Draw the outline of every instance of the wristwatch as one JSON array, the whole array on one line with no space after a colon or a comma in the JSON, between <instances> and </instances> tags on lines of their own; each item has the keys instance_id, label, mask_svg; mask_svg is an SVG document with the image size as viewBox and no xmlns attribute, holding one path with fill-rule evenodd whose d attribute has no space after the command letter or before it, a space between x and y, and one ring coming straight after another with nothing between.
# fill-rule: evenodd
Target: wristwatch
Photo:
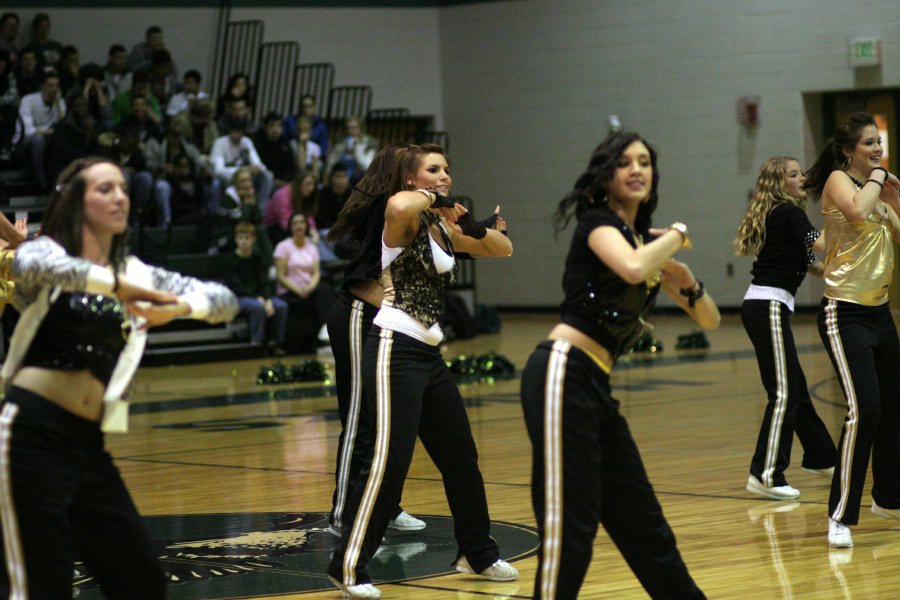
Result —
<instances>
[{"instance_id":1,"label":"wristwatch","mask_svg":"<svg viewBox=\"0 0 900 600\"><path fill-rule=\"evenodd\" d=\"M688 234L688 230L687 225L682 222L676 222L670 225L668 229L677 231L682 237L682 248L690 248L692 243Z\"/></svg>"}]
</instances>

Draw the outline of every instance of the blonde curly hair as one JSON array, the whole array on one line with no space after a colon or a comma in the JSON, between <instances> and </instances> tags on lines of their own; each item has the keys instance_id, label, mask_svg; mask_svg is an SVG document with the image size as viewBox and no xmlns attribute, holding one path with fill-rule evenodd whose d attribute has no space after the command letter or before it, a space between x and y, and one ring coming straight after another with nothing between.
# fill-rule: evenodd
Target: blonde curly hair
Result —
<instances>
[{"instance_id":1,"label":"blonde curly hair","mask_svg":"<svg viewBox=\"0 0 900 600\"><path fill-rule=\"evenodd\" d=\"M789 161L799 162L796 158L785 156L777 156L769 159L762 165L753 194L745 214L737 231L735 242L737 256L757 256L765 242L765 226L766 218L774 207L783 202L789 202L802 207L806 206L806 199L794 197L789 194L786 184L787 174L787 166Z\"/></svg>"}]
</instances>

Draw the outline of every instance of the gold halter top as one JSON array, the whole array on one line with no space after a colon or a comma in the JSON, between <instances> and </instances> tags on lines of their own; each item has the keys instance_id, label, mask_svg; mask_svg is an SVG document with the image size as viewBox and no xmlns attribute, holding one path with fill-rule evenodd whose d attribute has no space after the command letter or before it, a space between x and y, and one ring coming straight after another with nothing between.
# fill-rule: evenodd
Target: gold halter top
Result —
<instances>
[{"instance_id":1,"label":"gold halter top","mask_svg":"<svg viewBox=\"0 0 900 600\"><path fill-rule=\"evenodd\" d=\"M891 228L884 203L880 199L864 221L854 223L848 221L835 205L823 210L825 239L824 277L825 285L824 296L830 299L870 306L878 306L888 302L888 294L893 272L894 255Z\"/></svg>"}]
</instances>

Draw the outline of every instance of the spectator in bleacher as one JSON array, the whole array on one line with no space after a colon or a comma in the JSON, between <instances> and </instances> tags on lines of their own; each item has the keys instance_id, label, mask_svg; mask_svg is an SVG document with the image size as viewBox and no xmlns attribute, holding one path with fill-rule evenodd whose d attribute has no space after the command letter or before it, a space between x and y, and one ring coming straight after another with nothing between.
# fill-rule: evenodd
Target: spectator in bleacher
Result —
<instances>
[{"instance_id":1,"label":"spectator in bleacher","mask_svg":"<svg viewBox=\"0 0 900 600\"><path fill-rule=\"evenodd\" d=\"M157 100L160 106L166 106L171 96L175 94L180 88L180 84L175 74L174 67L171 55L167 49L164 48L153 51L151 55L151 59L148 73L151 93Z\"/></svg>"},{"instance_id":2,"label":"spectator in bleacher","mask_svg":"<svg viewBox=\"0 0 900 600\"><path fill-rule=\"evenodd\" d=\"M316 97L307 93L301 99L300 113L296 115L289 115L285 118L284 125L284 135L286 140L294 140L298 135L299 119L304 118L309 120L311 125L310 138L313 142L319 146L320 152L320 156L325 157L328 153L328 148L329 138L328 127L324 120L318 115Z\"/></svg>"},{"instance_id":3,"label":"spectator in bleacher","mask_svg":"<svg viewBox=\"0 0 900 600\"><path fill-rule=\"evenodd\" d=\"M145 40L134 45L128 58L127 63L127 71L132 72L140 70L149 66L152 54L156 50L165 48L163 32L159 26L154 25L147 28L145 32Z\"/></svg>"},{"instance_id":4,"label":"spectator in bleacher","mask_svg":"<svg viewBox=\"0 0 900 600\"><path fill-rule=\"evenodd\" d=\"M219 215L229 218L236 222L248 222L254 224L257 233L255 247L263 256L272 256L272 246L262 224L262 211L257 200L257 194L254 187L252 174L248 167L242 167L236 170L231 185L225 190L223 203L219 208Z\"/></svg>"},{"instance_id":5,"label":"spectator in bleacher","mask_svg":"<svg viewBox=\"0 0 900 600\"><path fill-rule=\"evenodd\" d=\"M331 168L327 185L320 190L317 203L316 220L320 230L328 231L337 220L338 215L352 192L349 175L345 167L339 163Z\"/></svg>"},{"instance_id":6,"label":"spectator in bleacher","mask_svg":"<svg viewBox=\"0 0 900 600\"><path fill-rule=\"evenodd\" d=\"M253 101L252 92L250 88L249 77L244 73L240 72L231 75L226 82L225 91L218 99L217 104L217 114L221 117L227 114L241 118L249 118L250 112L253 106ZM244 100L246 111L244 115L229 113L229 105L236 100Z\"/></svg>"},{"instance_id":7,"label":"spectator in bleacher","mask_svg":"<svg viewBox=\"0 0 900 600\"><path fill-rule=\"evenodd\" d=\"M173 95L169 100L166 107L166 114L170 117L174 117L188 110L190 106L191 101L199 99L205 99L209 97L208 94L200 89L202 78L200 72L192 69L186 72L183 78L181 91Z\"/></svg>"},{"instance_id":8,"label":"spectator in bleacher","mask_svg":"<svg viewBox=\"0 0 900 600\"><path fill-rule=\"evenodd\" d=\"M128 129L133 130L137 133L140 144L145 147L148 142L152 139L159 140L162 136L162 131L160 127L152 117L148 97L131 94L131 112L123 117L115 128L116 132L121 133Z\"/></svg>"},{"instance_id":9,"label":"spectator in bleacher","mask_svg":"<svg viewBox=\"0 0 900 600\"><path fill-rule=\"evenodd\" d=\"M73 45L68 45L63 48L60 63L59 76L60 74L60 87L63 97L67 97L70 90L78 84L78 80L80 69L80 56L77 48Z\"/></svg>"},{"instance_id":10,"label":"spectator in bleacher","mask_svg":"<svg viewBox=\"0 0 900 600\"><path fill-rule=\"evenodd\" d=\"M111 127L110 112L110 100L104 89L102 82L103 76L103 69L97 63L88 63L81 67L79 74L79 82L77 90L84 96L87 101L89 111L95 120L98 130L107 130Z\"/></svg>"},{"instance_id":11,"label":"spectator in bleacher","mask_svg":"<svg viewBox=\"0 0 900 600\"><path fill-rule=\"evenodd\" d=\"M289 225L291 236L280 242L276 247L274 252L277 280L277 293L288 303L290 312L294 314L294 321L298 317L305 319L314 318L314 325L312 331L321 333L329 310L334 299L334 292L330 284L321 278L319 253L316 245L309 236L309 227L307 217L301 213L296 213L290 218Z\"/></svg>"},{"instance_id":12,"label":"spectator in bleacher","mask_svg":"<svg viewBox=\"0 0 900 600\"><path fill-rule=\"evenodd\" d=\"M131 74L127 69L128 56L125 47L120 44L113 44L108 51L108 59L104 71L103 85L107 96L110 100L114 100L120 94L131 88Z\"/></svg>"},{"instance_id":13,"label":"spectator in bleacher","mask_svg":"<svg viewBox=\"0 0 900 600\"><path fill-rule=\"evenodd\" d=\"M214 107L211 100L205 98L191 101L190 105L187 111L178 117L184 124L184 135L187 140L200 150L201 154L208 160L215 140L220 137L218 127L213 118L214 114Z\"/></svg>"},{"instance_id":14,"label":"spectator in bleacher","mask_svg":"<svg viewBox=\"0 0 900 600\"><path fill-rule=\"evenodd\" d=\"M147 163L145 154L140 144L138 131L132 129L126 129L113 137L113 141L106 154L121 167L126 179L131 200L129 222L134 227L149 221L155 221L159 219L158 214L162 212L159 207L153 207L154 191L153 178L147 169Z\"/></svg>"},{"instance_id":15,"label":"spectator in bleacher","mask_svg":"<svg viewBox=\"0 0 900 600\"><path fill-rule=\"evenodd\" d=\"M99 151L96 121L89 110L89 105L83 94L74 89L67 97L67 115L55 125L52 133L47 141L45 160L45 168L48 181L55 181L59 174L74 160L94 155Z\"/></svg>"},{"instance_id":16,"label":"spectator in bleacher","mask_svg":"<svg viewBox=\"0 0 900 600\"><path fill-rule=\"evenodd\" d=\"M31 49L24 49L19 52L19 60L14 72L19 98L22 98L29 94L39 91L41 83L41 78L38 68L38 62L35 51Z\"/></svg>"},{"instance_id":17,"label":"spectator in bleacher","mask_svg":"<svg viewBox=\"0 0 900 600\"><path fill-rule=\"evenodd\" d=\"M306 215L309 228L308 234L312 237L314 243L318 245L320 238L315 222L317 177L311 173L300 173L292 182L281 187L274 193L266 205L263 217L263 224L272 243L276 244L290 236L289 224L292 215L300 213Z\"/></svg>"},{"instance_id":18,"label":"spectator in bleacher","mask_svg":"<svg viewBox=\"0 0 900 600\"><path fill-rule=\"evenodd\" d=\"M165 211L166 223L202 222L209 213L209 200L211 193L203 183L210 179L200 151L183 136L184 122L175 118L170 123L161 139L152 138L147 142L145 150L148 169L155 178L154 192L159 197L158 204ZM181 159L187 159L187 164Z\"/></svg>"},{"instance_id":19,"label":"spectator in bleacher","mask_svg":"<svg viewBox=\"0 0 900 600\"><path fill-rule=\"evenodd\" d=\"M44 75L40 91L24 96L19 104L19 116L22 126L20 138L22 142L16 149L17 154L29 156L33 173L39 188L46 189L49 185L45 174L44 163L46 144L56 124L64 118L66 111L65 101L60 96L59 76L52 70Z\"/></svg>"},{"instance_id":20,"label":"spectator in bleacher","mask_svg":"<svg viewBox=\"0 0 900 600\"><path fill-rule=\"evenodd\" d=\"M239 222L235 227L235 250L224 257L223 263L226 285L237 295L241 314L245 314L249 320L251 345L260 346L267 344L271 355L284 355L285 331L288 309L288 305L283 299L275 295L273 282L269 276L272 259L270 255L262 255L255 249L256 235L256 227L250 222Z\"/></svg>"},{"instance_id":21,"label":"spectator in bleacher","mask_svg":"<svg viewBox=\"0 0 900 600\"><path fill-rule=\"evenodd\" d=\"M308 117L302 117L296 120L296 129L297 131L296 138L290 140L290 146L294 156L297 167L300 171L310 172L316 175L317 179L321 178L322 161L322 151L318 144L311 139L312 123Z\"/></svg>"},{"instance_id":22,"label":"spectator in bleacher","mask_svg":"<svg viewBox=\"0 0 900 600\"><path fill-rule=\"evenodd\" d=\"M0 161L8 161L10 157L13 136L15 132L18 102L18 92L9 52L4 49L0 49Z\"/></svg>"},{"instance_id":23,"label":"spectator in bleacher","mask_svg":"<svg viewBox=\"0 0 900 600\"><path fill-rule=\"evenodd\" d=\"M13 12L5 12L0 17L0 50L4 50L9 53L11 63L15 64L18 58L19 50L17 43L18 33L19 35L20 20L18 14Z\"/></svg>"},{"instance_id":24,"label":"spectator in bleacher","mask_svg":"<svg viewBox=\"0 0 900 600\"><path fill-rule=\"evenodd\" d=\"M293 179L298 171L290 144L283 139L283 133L282 116L275 112L270 112L264 116L261 125L251 137L255 147L262 161L273 174L273 184L275 188L281 187Z\"/></svg>"},{"instance_id":25,"label":"spectator in bleacher","mask_svg":"<svg viewBox=\"0 0 900 600\"><path fill-rule=\"evenodd\" d=\"M50 38L50 17L45 13L37 13L32 20L32 41L22 49L29 49L34 51L38 61L38 71L42 73L45 68L50 67L59 70L60 63L62 56L63 46L58 42Z\"/></svg>"},{"instance_id":26,"label":"spectator in bleacher","mask_svg":"<svg viewBox=\"0 0 900 600\"><path fill-rule=\"evenodd\" d=\"M235 98L226 103L224 109L224 113L220 113L217 123L220 132L227 132L229 120L241 120L247 122L247 130L249 133L251 127L250 120L250 107L246 100L242 98Z\"/></svg>"},{"instance_id":27,"label":"spectator in bleacher","mask_svg":"<svg viewBox=\"0 0 900 600\"><path fill-rule=\"evenodd\" d=\"M238 168L247 167L252 175L255 189L260 207L264 207L271 194L273 186L273 177L260 158L251 139L246 134L247 121L238 119L230 119L228 123L227 135L222 136L214 142L211 153L211 159L214 175L224 182L230 182Z\"/></svg>"},{"instance_id":28,"label":"spectator in bleacher","mask_svg":"<svg viewBox=\"0 0 900 600\"><path fill-rule=\"evenodd\" d=\"M358 181L371 163L378 149L378 142L372 137L364 133L361 120L357 117L346 117L344 124L344 134L331 150L326 167L328 173L335 164L341 164L346 167L351 183Z\"/></svg>"},{"instance_id":29,"label":"spectator in bleacher","mask_svg":"<svg viewBox=\"0 0 900 600\"><path fill-rule=\"evenodd\" d=\"M156 97L150 94L149 72L142 70L132 74L132 84L130 89L123 92L113 99L111 109L113 125L118 125L121 120L132 111L132 96L141 96L146 98L150 109L150 118L158 124L162 123L162 110Z\"/></svg>"}]
</instances>

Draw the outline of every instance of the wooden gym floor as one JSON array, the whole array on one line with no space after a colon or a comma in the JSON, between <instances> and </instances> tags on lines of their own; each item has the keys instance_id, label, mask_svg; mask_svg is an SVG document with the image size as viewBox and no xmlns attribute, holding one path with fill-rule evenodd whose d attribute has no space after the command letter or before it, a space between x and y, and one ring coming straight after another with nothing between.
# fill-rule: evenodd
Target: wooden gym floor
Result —
<instances>
[{"instance_id":1,"label":"wooden gym floor","mask_svg":"<svg viewBox=\"0 0 900 600\"><path fill-rule=\"evenodd\" d=\"M106 438L140 509L166 545L166 566L173 571L172 598L340 598L321 572L332 538L323 530L322 515L330 509L339 426L332 388L315 383L256 386L256 372L267 360L141 369L133 388L132 433ZM613 386L690 571L709 598L900 598L900 522L879 519L868 511L870 474L859 525L853 528L855 548L829 551L826 540L828 480L800 469L801 449L796 440L788 482L802 492L798 502L773 502L743 490L765 402L754 356L737 315L725 315L721 329L708 333L712 348L697 355L675 349L676 336L693 330L687 317L662 315L653 320L664 352L648 359L622 361L614 373ZM530 449L518 401L518 378L462 385L480 455L495 533L505 554L522 572L518 583L490 583L450 571L454 548L440 475L419 445L403 494L403 506L410 514L425 516L429 528L388 538L381 587L385 598L462 599L530 598L536 565L534 523L529 494ZM845 411L842 398L811 314L794 316L794 331L815 406L837 440ZM555 320L552 315L506 314L502 332L448 345L445 357L496 351L510 359L520 371L535 344L544 337ZM647 597L601 528L594 545L594 558L582 590L581 598L640 598ZM95 590L84 589L79 598L99 598ZM303 357L287 357L285 364L296 364ZM303 554L313 562L291 562ZM302 535L290 523L304 523ZM229 551L210 552L215 547L230 546Z\"/></svg>"}]
</instances>

